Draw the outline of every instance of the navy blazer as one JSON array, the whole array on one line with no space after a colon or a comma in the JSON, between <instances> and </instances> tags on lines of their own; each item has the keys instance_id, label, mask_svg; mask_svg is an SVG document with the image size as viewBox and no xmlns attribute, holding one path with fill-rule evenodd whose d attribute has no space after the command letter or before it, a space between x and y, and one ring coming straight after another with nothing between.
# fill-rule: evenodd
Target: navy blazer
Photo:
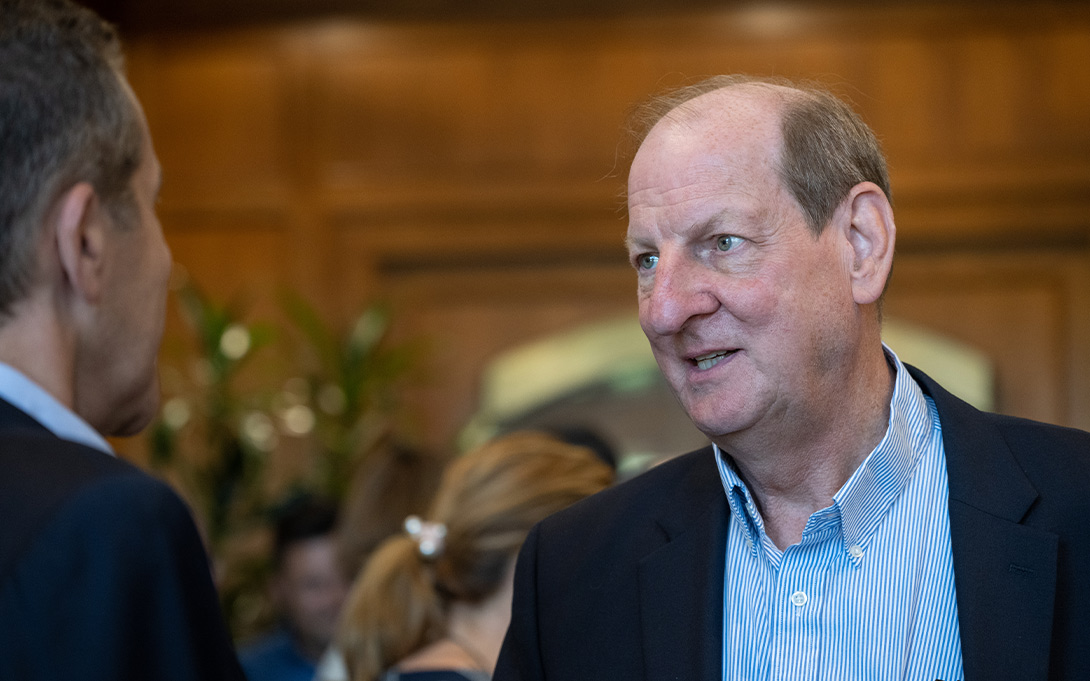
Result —
<instances>
[{"instance_id":1,"label":"navy blazer","mask_svg":"<svg viewBox=\"0 0 1090 681\"><path fill-rule=\"evenodd\" d=\"M711 450L707 448L673 459L624 484L594 496L538 524L524 544L517 567L512 621L499 660L494 681L709 680L721 678L724 560L729 511ZM947 392L921 372L909 366L910 373L935 402L940 416L949 477L951 536L965 679L969 681L1084 681L1090 678L1090 433L981 412Z\"/></svg>"},{"instance_id":2,"label":"navy blazer","mask_svg":"<svg viewBox=\"0 0 1090 681\"><path fill-rule=\"evenodd\" d=\"M24 681L93 680L111 681L164 680L244 680L218 602L203 545L186 506L168 486L109 454L56 437L22 411L0 399L0 678Z\"/></svg>"}]
</instances>

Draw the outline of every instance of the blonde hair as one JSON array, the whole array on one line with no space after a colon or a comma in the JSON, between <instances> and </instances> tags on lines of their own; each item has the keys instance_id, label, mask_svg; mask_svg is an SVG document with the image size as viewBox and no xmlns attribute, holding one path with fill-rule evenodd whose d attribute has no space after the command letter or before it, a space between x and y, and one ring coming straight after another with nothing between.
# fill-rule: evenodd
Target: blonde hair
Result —
<instances>
[{"instance_id":1,"label":"blonde hair","mask_svg":"<svg viewBox=\"0 0 1090 681\"><path fill-rule=\"evenodd\" d=\"M509 560L516 554L532 526L549 515L610 485L613 471L586 448L565 444L545 434L521 431L494 440L453 461L444 474L426 520L445 525L447 531L442 552L431 558L422 557L414 540L406 534L392 537L381 545L364 568L345 603L338 642L354 681L372 681L396 662L445 635L447 606L454 601L477 603L494 593L501 585Z\"/></svg>"}]
</instances>

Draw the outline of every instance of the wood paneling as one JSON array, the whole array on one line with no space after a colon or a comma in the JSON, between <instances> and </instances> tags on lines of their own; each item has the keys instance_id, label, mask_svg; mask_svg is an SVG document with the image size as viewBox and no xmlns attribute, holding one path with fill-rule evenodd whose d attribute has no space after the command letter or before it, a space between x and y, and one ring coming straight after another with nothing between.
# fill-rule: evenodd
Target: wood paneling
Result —
<instances>
[{"instance_id":1,"label":"wood paneling","mask_svg":"<svg viewBox=\"0 0 1090 681\"><path fill-rule=\"evenodd\" d=\"M291 187L285 148L290 136L282 120L284 94L280 83L281 71L262 45L244 42L186 43L184 48L166 51L138 48L130 55L130 75L143 103L170 189L170 200L186 206L214 203L229 209L242 205L266 205L289 198L282 194Z\"/></svg>"},{"instance_id":2,"label":"wood paneling","mask_svg":"<svg viewBox=\"0 0 1090 681\"><path fill-rule=\"evenodd\" d=\"M925 326L985 352L992 361L996 373L997 407L1000 411L1051 422L1069 422L1075 419L1069 383L1073 378L1065 362L1076 342L1072 322L1077 312L1074 301L1088 292L1081 289L1080 274L1089 265L1086 257L1055 251L1025 249L1019 255L1003 252L905 254L898 260L885 311L892 317Z\"/></svg>"},{"instance_id":3,"label":"wood paneling","mask_svg":"<svg viewBox=\"0 0 1090 681\"><path fill-rule=\"evenodd\" d=\"M997 364L1002 411L1090 427L1090 110L1090 7L1080 4L755 6L650 18L520 21L369 21L360 18L215 32L147 35L133 39L129 56L131 81L144 104L165 172L162 218L177 259L217 298L248 294L270 311L279 285L296 287L329 313L347 318L372 296L395 300L403 333L434 337L429 383L414 393L427 441L445 444L472 407L477 374L494 353L540 334L634 308L634 286L623 259L624 118L629 105L650 93L703 75L736 71L818 79L850 98L882 138L890 159L901 249L888 313L940 330L985 350Z\"/></svg>"}]
</instances>

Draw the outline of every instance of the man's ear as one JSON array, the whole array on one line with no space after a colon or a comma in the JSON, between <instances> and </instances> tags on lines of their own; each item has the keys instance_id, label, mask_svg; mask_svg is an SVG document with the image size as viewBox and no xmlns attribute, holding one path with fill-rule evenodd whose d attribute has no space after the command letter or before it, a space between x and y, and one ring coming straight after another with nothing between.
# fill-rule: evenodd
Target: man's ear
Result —
<instances>
[{"instance_id":1,"label":"man's ear","mask_svg":"<svg viewBox=\"0 0 1090 681\"><path fill-rule=\"evenodd\" d=\"M845 201L849 212L848 239L852 251L851 278L854 297L857 304L869 304L878 301L884 291L892 266L896 232L891 205L883 191L875 183L863 182L853 187Z\"/></svg>"},{"instance_id":2,"label":"man's ear","mask_svg":"<svg viewBox=\"0 0 1090 681\"><path fill-rule=\"evenodd\" d=\"M67 189L57 201L53 215L55 240L61 269L67 283L78 296L92 303L97 303L102 292L107 224L103 206L90 183L80 182Z\"/></svg>"}]
</instances>

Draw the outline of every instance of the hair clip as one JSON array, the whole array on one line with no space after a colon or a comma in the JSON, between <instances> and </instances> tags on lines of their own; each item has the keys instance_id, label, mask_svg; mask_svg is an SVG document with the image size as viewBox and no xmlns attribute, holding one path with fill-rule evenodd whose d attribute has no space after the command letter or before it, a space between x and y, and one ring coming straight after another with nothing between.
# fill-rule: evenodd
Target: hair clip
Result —
<instances>
[{"instance_id":1,"label":"hair clip","mask_svg":"<svg viewBox=\"0 0 1090 681\"><path fill-rule=\"evenodd\" d=\"M444 541L448 530L444 524L428 522L415 515L409 515L404 522L404 528L409 535L417 544L419 553L424 557L430 559L437 558L442 552L444 548Z\"/></svg>"}]
</instances>

